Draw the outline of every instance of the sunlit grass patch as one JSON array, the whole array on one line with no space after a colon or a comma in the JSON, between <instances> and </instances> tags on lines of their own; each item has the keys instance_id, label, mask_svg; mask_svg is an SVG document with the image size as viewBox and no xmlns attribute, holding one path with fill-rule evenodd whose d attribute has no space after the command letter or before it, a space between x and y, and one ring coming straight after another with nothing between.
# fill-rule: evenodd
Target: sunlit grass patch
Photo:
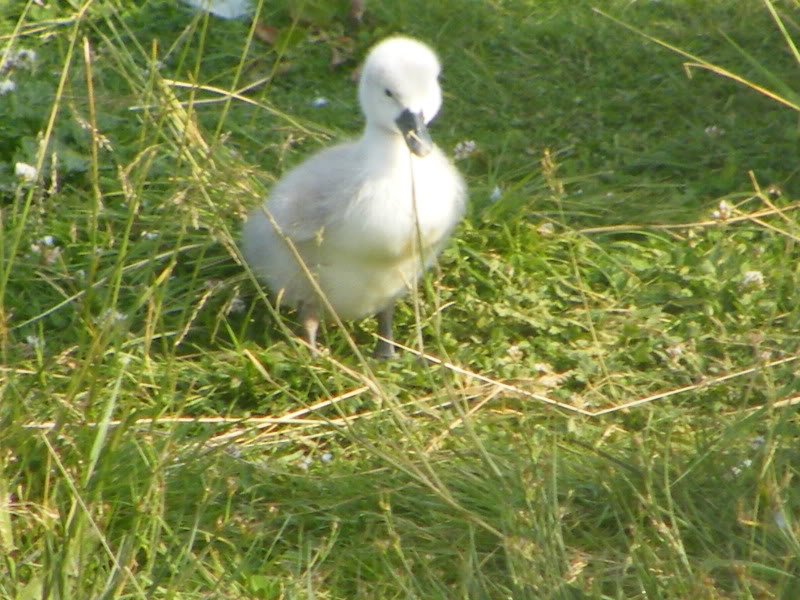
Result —
<instances>
[{"instance_id":1,"label":"sunlit grass patch","mask_svg":"<svg viewBox=\"0 0 800 600\"><path fill-rule=\"evenodd\" d=\"M276 43L266 44L249 21L220 21L172 2L96 2L28 3L0 7L0 472L0 597L270 598L792 598L798 594L798 402L797 119L791 109L705 70L687 79L680 56L620 27L582 3L367 3L363 23L352 25L346 2L305 22L281 4L257 3L259 24L277 30ZM360 124L351 73L372 42L398 30L431 42L443 57L445 103L431 133L468 177L471 211L429 278L398 312L398 340L409 349L395 362L376 363L353 350L374 344L374 324L326 325L319 338L327 350L316 360L296 338L296 314L275 310L241 263L237 247L241 220L286 170L310 152L357 131ZM603 11L658 39L764 84L761 64L789 88L798 67L786 45L793 35L787 2L608 2ZM782 34L769 7L789 26Z\"/></svg>"}]
</instances>

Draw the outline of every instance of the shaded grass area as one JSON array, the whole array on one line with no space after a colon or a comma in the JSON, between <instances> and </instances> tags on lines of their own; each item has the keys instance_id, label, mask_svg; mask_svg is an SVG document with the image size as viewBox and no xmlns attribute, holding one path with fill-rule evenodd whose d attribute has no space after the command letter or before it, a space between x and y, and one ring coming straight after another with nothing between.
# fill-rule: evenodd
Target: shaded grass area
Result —
<instances>
[{"instance_id":1,"label":"shaded grass area","mask_svg":"<svg viewBox=\"0 0 800 600\"><path fill-rule=\"evenodd\" d=\"M21 502L47 492L51 512L28 511L14 523L46 530L52 538L74 542L46 550L42 567L65 578L62 582L43 577L30 564L16 567L21 581L42 581L73 590L80 572L82 592L99 594L104 585L122 585L123 575L112 576L114 558L133 573L150 597L170 591L187 595L205 591L233 597L277 597L331 592L335 597L392 596L400 592L422 597L636 597L644 594L676 598L694 594L716 597L792 595L796 542L778 525L782 509L790 514L798 508L787 486L797 460L796 449L785 443L798 433L784 421L757 449L735 442L742 434L752 435L764 421L762 413L728 428L724 434L691 445L691 433L655 417L633 436L620 426L603 436L598 453L577 442L565 430L528 419L485 418L480 425L481 452L471 449L459 435L425 458L439 483L425 482L424 475L398 471L355 448L337 450L333 461L314 460L307 471L298 471L291 456L267 458L261 448L238 456L178 443L186 434L174 428L169 436L119 435L109 440L92 478L82 486L82 499L93 507L91 524L84 515L58 518L58 508L67 512L75 497L60 476L43 489L26 490ZM39 472L54 459L41 444L30 444L18 470ZM87 450L92 438L58 443L57 453L65 463ZM385 434L380 426L361 429L363 435ZM400 441L394 448L400 457L407 450Z\"/></svg>"},{"instance_id":2,"label":"shaded grass area","mask_svg":"<svg viewBox=\"0 0 800 600\"><path fill-rule=\"evenodd\" d=\"M797 114L745 88L703 71L686 78L681 58L596 13L589 2L369 3L365 23L355 28L341 10L314 12L311 25L280 4L261 7L258 22L280 28L277 44L259 42L248 24L194 16L174 2L98 2L41 8L31 2L1 9L4 60L22 48L36 50L35 60L3 68L17 88L0 96L0 395L0 591L4 597L447 598L794 598L798 588L797 384ZM274 180L308 153L359 130L351 73L372 42L395 31L417 36L436 46L444 63L445 106L432 131L443 149L473 139L478 150L458 163L471 185L471 212L429 279L398 312L400 342L441 358L446 365L425 364L410 353L387 365L358 357L346 336L369 348L374 328L370 321L321 332L330 353L315 361L295 339L292 313L277 315L241 266L235 245L242 216L261 201ZM761 1L607 2L600 8L656 37L766 84L761 63L790 85L797 68ZM33 182L15 173L17 162L39 169ZM793 3L774 3L793 28ZM536 400L536 394L564 405L560 412ZM333 48L347 59L332 69Z\"/></svg>"}]
</instances>

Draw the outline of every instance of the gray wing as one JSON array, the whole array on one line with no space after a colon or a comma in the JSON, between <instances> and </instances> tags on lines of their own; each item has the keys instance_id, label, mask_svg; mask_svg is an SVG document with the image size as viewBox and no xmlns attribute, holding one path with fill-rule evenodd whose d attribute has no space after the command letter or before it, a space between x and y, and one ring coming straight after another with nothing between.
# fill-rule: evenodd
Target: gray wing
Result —
<instances>
[{"instance_id":1,"label":"gray wing","mask_svg":"<svg viewBox=\"0 0 800 600\"><path fill-rule=\"evenodd\" d=\"M266 206L287 236L295 242L300 243L314 239L326 228L335 227L345 214L349 205L357 195L364 178L359 166L364 163L358 159L354 144L344 144L321 151L293 169L273 188Z\"/></svg>"}]
</instances>

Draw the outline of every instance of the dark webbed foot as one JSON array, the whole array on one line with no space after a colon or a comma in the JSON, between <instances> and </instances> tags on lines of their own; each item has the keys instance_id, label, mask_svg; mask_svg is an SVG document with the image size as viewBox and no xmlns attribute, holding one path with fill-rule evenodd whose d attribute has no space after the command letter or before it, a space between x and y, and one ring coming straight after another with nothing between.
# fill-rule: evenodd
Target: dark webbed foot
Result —
<instances>
[{"instance_id":1,"label":"dark webbed foot","mask_svg":"<svg viewBox=\"0 0 800 600\"><path fill-rule=\"evenodd\" d=\"M378 324L378 335L385 339L378 339L373 355L376 359L387 360L394 358L396 354L395 348L392 342L393 338L393 323L394 305L391 305L376 315Z\"/></svg>"}]
</instances>

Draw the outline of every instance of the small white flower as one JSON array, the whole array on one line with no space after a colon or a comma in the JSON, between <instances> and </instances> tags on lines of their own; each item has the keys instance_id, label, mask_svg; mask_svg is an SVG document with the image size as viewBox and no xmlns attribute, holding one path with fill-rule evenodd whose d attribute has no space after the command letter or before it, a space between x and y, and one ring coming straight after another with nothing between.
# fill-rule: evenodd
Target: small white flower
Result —
<instances>
[{"instance_id":1,"label":"small white flower","mask_svg":"<svg viewBox=\"0 0 800 600\"><path fill-rule=\"evenodd\" d=\"M298 464L301 470L306 471L308 471L312 463L313 462L311 458L307 456L305 456L299 460Z\"/></svg>"},{"instance_id":2,"label":"small white flower","mask_svg":"<svg viewBox=\"0 0 800 600\"><path fill-rule=\"evenodd\" d=\"M36 60L37 56L35 50L25 49L20 49L16 55L16 63L19 65L23 65L32 68Z\"/></svg>"},{"instance_id":3,"label":"small white flower","mask_svg":"<svg viewBox=\"0 0 800 600\"><path fill-rule=\"evenodd\" d=\"M731 470L734 476L737 476L741 474L743 470L744 470L752 465L752 459L744 459L739 465L732 468Z\"/></svg>"},{"instance_id":4,"label":"small white flower","mask_svg":"<svg viewBox=\"0 0 800 600\"><path fill-rule=\"evenodd\" d=\"M492 203L499 201L502 196L502 192L499 186L496 185L492 191L489 198Z\"/></svg>"},{"instance_id":5,"label":"small white flower","mask_svg":"<svg viewBox=\"0 0 800 600\"><path fill-rule=\"evenodd\" d=\"M4 95L8 93L13 93L16 89L16 85L11 79L7 78L0 82L0 95Z\"/></svg>"},{"instance_id":6,"label":"small white flower","mask_svg":"<svg viewBox=\"0 0 800 600\"><path fill-rule=\"evenodd\" d=\"M765 279L763 273L753 270L755 271L749 271L744 274L742 278L742 286L745 288L749 288L760 287L764 285Z\"/></svg>"},{"instance_id":7,"label":"small white flower","mask_svg":"<svg viewBox=\"0 0 800 600\"><path fill-rule=\"evenodd\" d=\"M684 348L683 344L679 343L672 346L666 348L665 351L669 358L673 360L678 360L684 353Z\"/></svg>"},{"instance_id":8,"label":"small white flower","mask_svg":"<svg viewBox=\"0 0 800 600\"><path fill-rule=\"evenodd\" d=\"M16 176L25 180L31 182L35 180L37 176L37 171L35 167L26 163L18 162L15 165L15 174Z\"/></svg>"},{"instance_id":9,"label":"small white flower","mask_svg":"<svg viewBox=\"0 0 800 600\"><path fill-rule=\"evenodd\" d=\"M46 247L43 253L44 260L46 264L51 265L55 263L60 258L63 250L59 247L50 248Z\"/></svg>"},{"instance_id":10,"label":"small white flower","mask_svg":"<svg viewBox=\"0 0 800 600\"><path fill-rule=\"evenodd\" d=\"M731 217L733 212L732 208L725 200L721 200L718 205L718 209L712 213L712 217L716 220L721 221L725 221Z\"/></svg>"},{"instance_id":11,"label":"small white flower","mask_svg":"<svg viewBox=\"0 0 800 600\"><path fill-rule=\"evenodd\" d=\"M101 315L95 318L95 323L102 324L115 325L122 322L126 320L126 315L114 309L109 308L104 311Z\"/></svg>"},{"instance_id":12,"label":"small white flower","mask_svg":"<svg viewBox=\"0 0 800 600\"><path fill-rule=\"evenodd\" d=\"M39 336L35 335L28 335L25 342L27 346L33 349L37 348L41 348L43 345L43 341Z\"/></svg>"},{"instance_id":13,"label":"small white flower","mask_svg":"<svg viewBox=\"0 0 800 600\"><path fill-rule=\"evenodd\" d=\"M328 452L327 452L323 454L322 453L321 460L323 463L328 463L332 462L333 458L333 457L332 453Z\"/></svg>"},{"instance_id":14,"label":"small white flower","mask_svg":"<svg viewBox=\"0 0 800 600\"><path fill-rule=\"evenodd\" d=\"M199 11L206 11L218 17L225 19L236 19L246 17L253 13L254 9L252 4L252 0L183 0L184 3L189 5Z\"/></svg>"},{"instance_id":15,"label":"small white flower","mask_svg":"<svg viewBox=\"0 0 800 600\"><path fill-rule=\"evenodd\" d=\"M540 225L537 229L538 233L543 236L549 236L554 234L555 230L555 226L549 222L545 222Z\"/></svg>"},{"instance_id":16,"label":"small white flower","mask_svg":"<svg viewBox=\"0 0 800 600\"><path fill-rule=\"evenodd\" d=\"M319 97L314 98L310 103L312 107L316 108L320 108L325 106L329 104L329 100L326 98L321 96L317 96Z\"/></svg>"},{"instance_id":17,"label":"small white flower","mask_svg":"<svg viewBox=\"0 0 800 600\"><path fill-rule=\"evenodd\" d=\"M725 134L725 130L721 128L716 125L710 125L705 128L704 131L707 136L713 138L719 137Z\"/></svg>"},{"instance_id":18,"label":"small white flower","mask_svg":"<svg viewBox=\"0 0 800 600\"><path fill-rule=\"evenodd\" d=\"M44 263L50 265L54 264L60 257L62 253L62 249L56 246L54 237L49 235L30 245L31 252L36 255L40 256Z\"/></svg>"},{"instance_id":19,"label":"small white flower","mask_svg":"<svg viewBox=\"0 0 800 600\"><path fill-rule=\"evenodd\" d=\"M514 361L519 361L524 357L524 353L522 349L517 344L513 344L507 348L507 353L510 359Z\"/></svg>"},{"instance_id":20,"label":"small white flower","mask_svg":"<svg viewBox=\"0 0 800 600\"><path fill-rule=\"evenodd\" d=\"M140 236L142 238L148 240L154 240L158 238L159 237L159 233L157 232L143 231Z\"/></svg>"},{"instance_id":21,"label":"small white flower","mask_svg":"<svg viewBox=\"0 0 800 600\"><path fill-rule=\"evenodd\" d=\"M474 140L470 140L460 142L455 146L454 151L454 160L459 161L468 158L476 149L476 144Z\"/></svg>"},{"instance_id":22,"label":"small white flower","mask_svg":"<svg viewBox=\"0 0 800 600\"><path fill-rule=\"evenodd\" d=\"M245 310L246 306L245 302L238 296L235 296L231 301L229 305L227 310L227 314L237 314L241 313Z\"/></svg>"}]
</instances>

